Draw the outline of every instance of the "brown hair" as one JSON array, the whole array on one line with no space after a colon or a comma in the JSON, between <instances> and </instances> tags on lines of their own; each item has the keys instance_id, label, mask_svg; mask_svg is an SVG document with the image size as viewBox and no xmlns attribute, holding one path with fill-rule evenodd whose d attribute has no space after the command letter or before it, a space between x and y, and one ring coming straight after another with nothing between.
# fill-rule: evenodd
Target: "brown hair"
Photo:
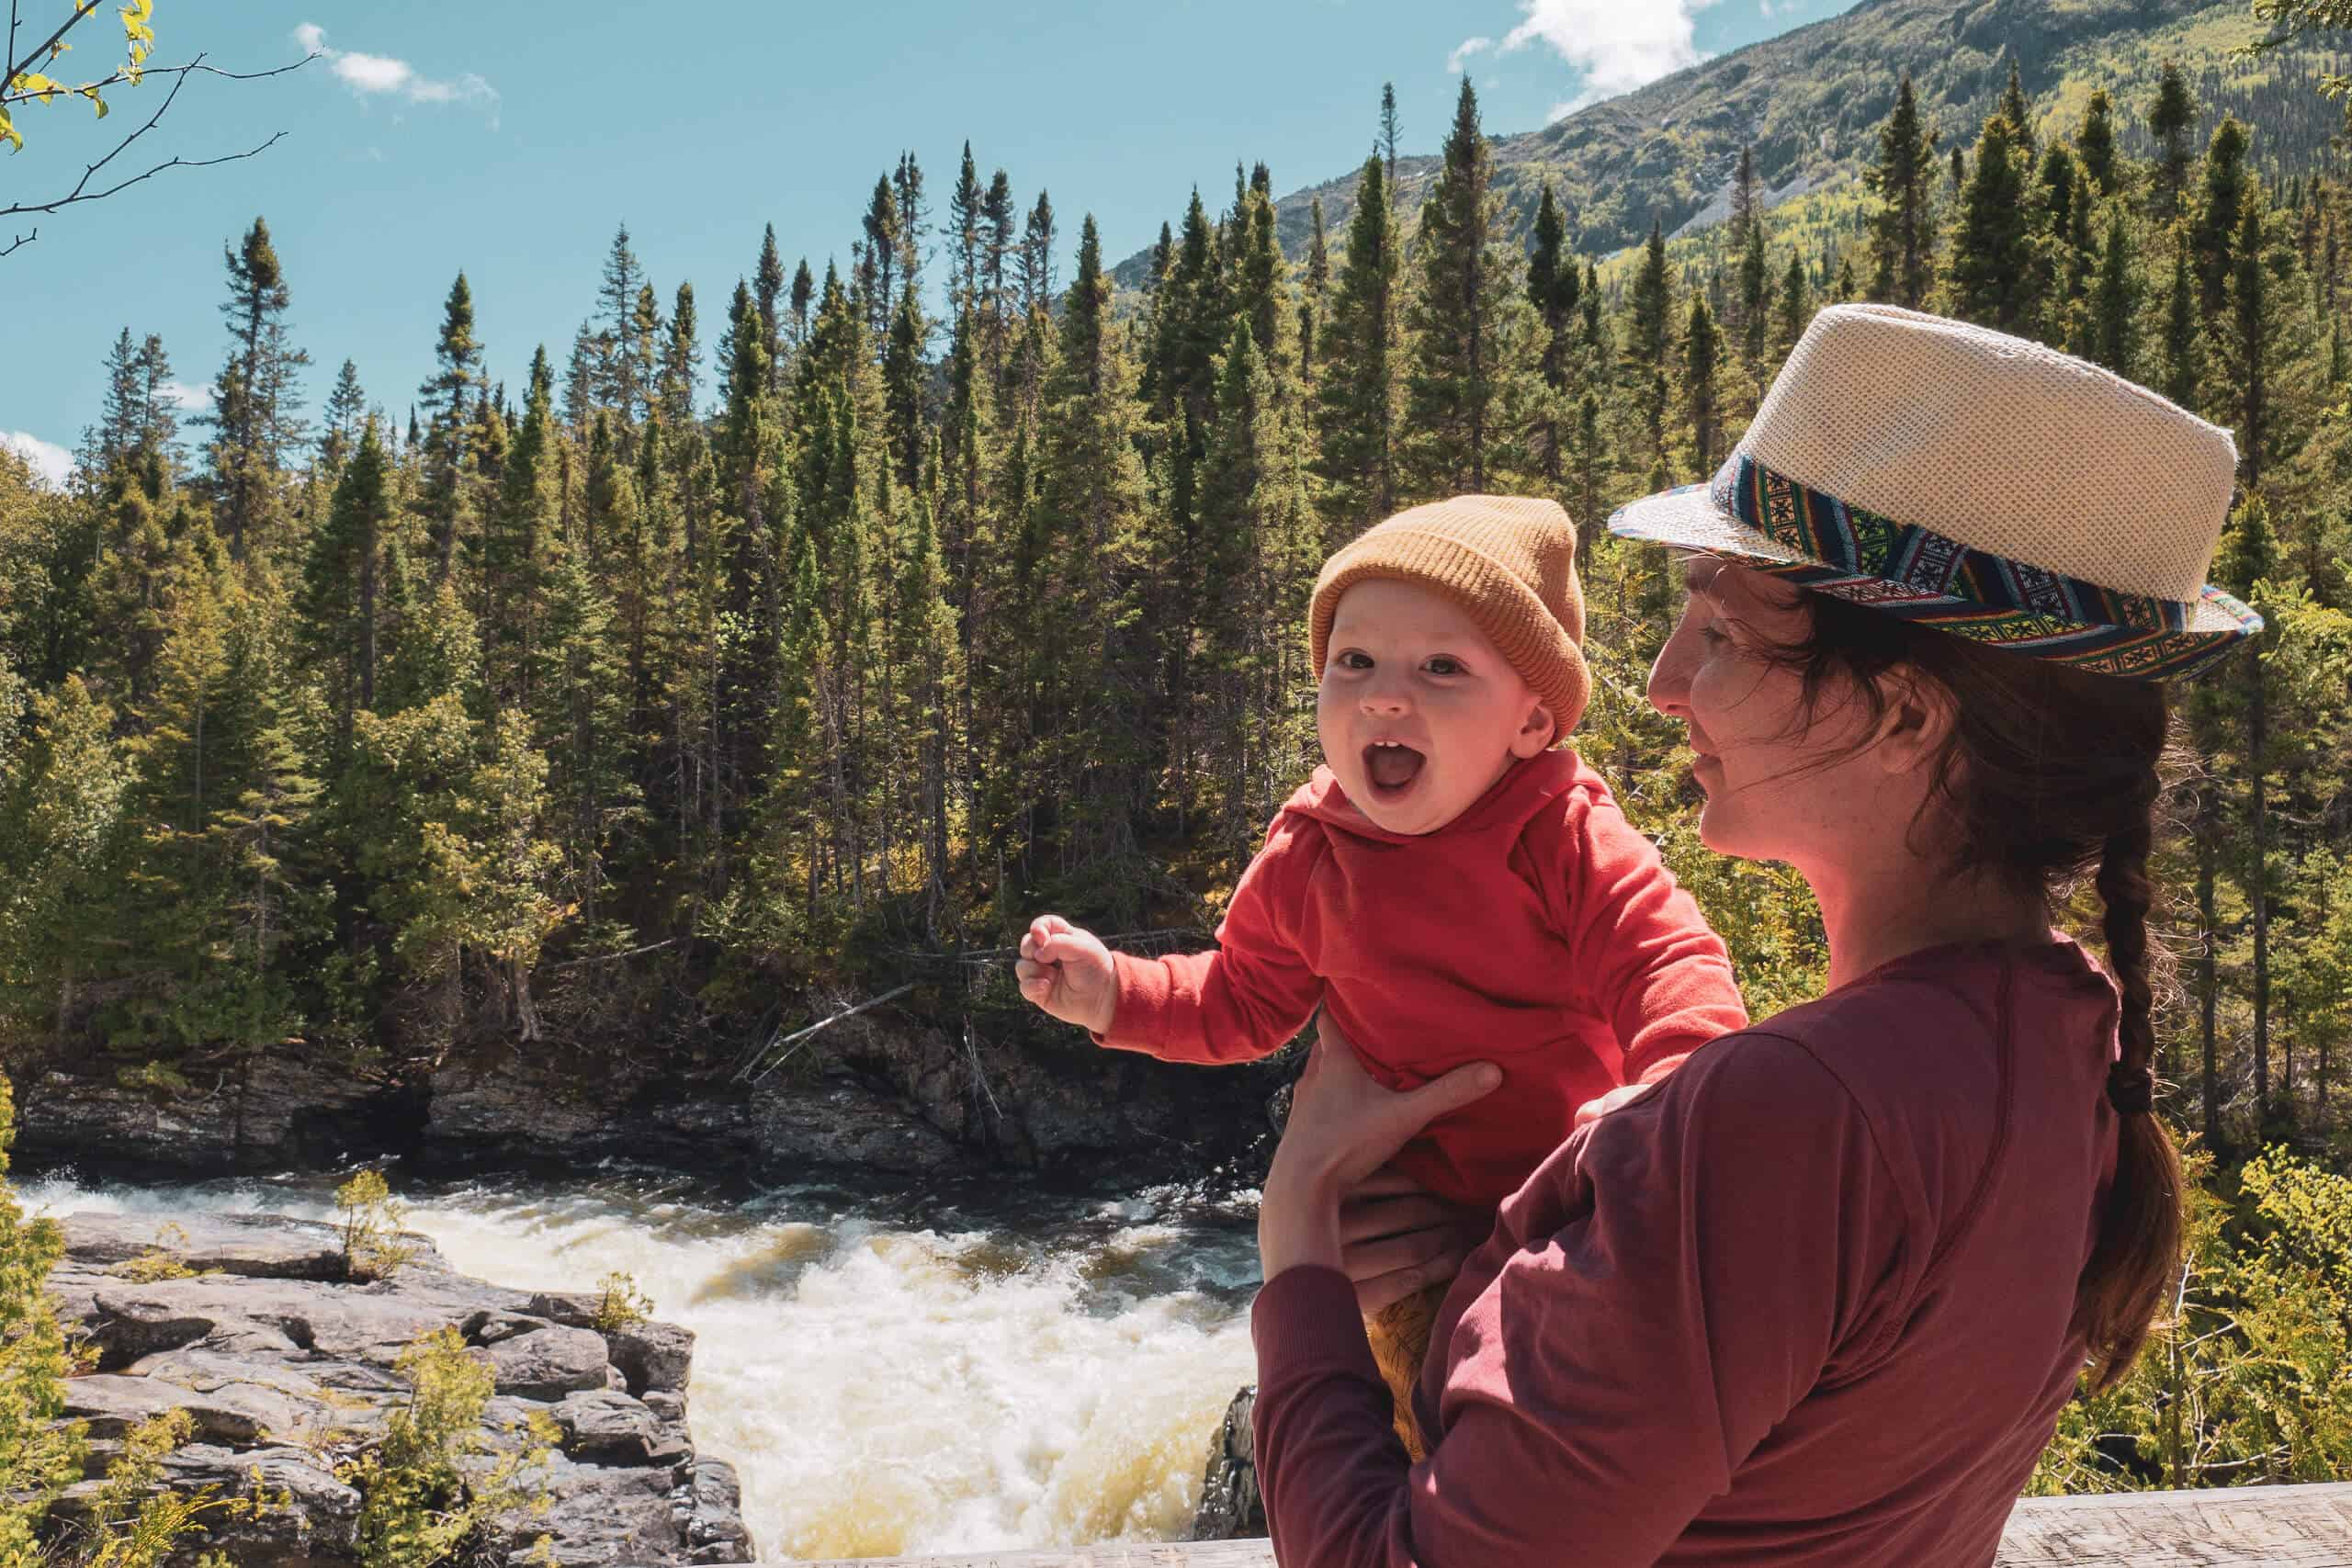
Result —
<instances>
[{"instance_id":1,"label":"brown hair","mask_svg":"<svg viewBox=\"0 0 2352 1568\"><path fill-rule=\"evenodd\" d=\"M2094 871L2109 968L2120 993L2120 1059L2110 1076L2109 1096L2120 1111L2117 1168L2095 1247L2077 1283L2075 1326L2087 1337L2093 1393L2110 1387L2129 1371L2160 1314L2179 1267L2183 1233L2180 1160L2166 1126L2145 1105L2154 1046L2148 913L2154 894L2148 873L2168 729L2166 689L2155 682L2124 681L1977 644L1823 593L1804 592L1811 635L1766 656L1801 674L1804 720L1809 724L1826 697L1859 700L1873 720L1894 700L1883 677L1899 667L1942 688L1952 699L1953 728L1934 767L1928 807L1948 839L1948 864L2054 904L2063 886Z\"/></svg>"}]
</instances>

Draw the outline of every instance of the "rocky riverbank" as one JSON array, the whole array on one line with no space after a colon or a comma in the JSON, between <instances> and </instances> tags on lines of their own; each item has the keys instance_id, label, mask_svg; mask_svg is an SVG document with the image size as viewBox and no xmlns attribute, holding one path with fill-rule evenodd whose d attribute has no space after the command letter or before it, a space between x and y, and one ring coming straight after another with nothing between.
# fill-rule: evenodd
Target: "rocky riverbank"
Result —
<instances>
[{"instance_id":1,"label":"rocky riverbank","mask_svg":"<svg viewBox=\"0 0 2352 1568\"><path fill-rule=\"evenodd\" d=\"M393 1366L403 1348L438 1328L455 1328L496 1381L481 1421L486 1443L511 1451L534 1412L550 1416L561 1438L548 1463L526 1472L525 1488L549 1499L544 1513L500 1520L492 1551L513 1563L544 1532L561 1568L752 1562L733 1469L695 1450L687 1423L686 1390L695 1337L659 1320L599 1329L597 1296L505 1290L452 1272L424 1236L403 1235L414 1257L385 1280L345 1283L340 1237L332 1226L267 1215L209 1215L163 1227L122 1215L75 1214L62 1220L68 1254L50 1280L61 1320L96 1352L95 1371L69 1381L67 1415L88 1423L93 1469L100 1471L130 1427L174 1407L189 1413L195 1437L167 1461L170 1486L239 1492L257 1472L266 1489L288 1500L248 1520L222 1520L200 1546L227 1551L243 1568L324 1568L356 1562L354 1536L363 1497L336 1472L373 1446L408 1388ZM66 1517L97 1483L88 1482L60 1506Z\"/></svg>"},{"instance_id":2,"label":"rocky riverbank","mask_svg":"<svg viewBox=\"0 0 2352 1568\"><path fill-rule=\"evenodd\" d=\"M1266 1098L1290 1076L1285 1063L1206 1072L1093 1047L1069 1031L989 1045L972 1035L880 1015L844 1021L824 1036L824 1055L752 1086L673 1051L492 1043L370 1079L288 1046L209 1074L191 1070L185 1085L130 1084L66 1065L16 1069L21 1168L73 1165L176 1177L341 1167L392 1156L430 1170L564 1168L616 1158L763 1184L796 1180L828 1168L893 1176L986 1169L1114 1169L1137 1179L1193 1179L1250 1161L1267 1129Z\"/></svg>"}]
</instances>

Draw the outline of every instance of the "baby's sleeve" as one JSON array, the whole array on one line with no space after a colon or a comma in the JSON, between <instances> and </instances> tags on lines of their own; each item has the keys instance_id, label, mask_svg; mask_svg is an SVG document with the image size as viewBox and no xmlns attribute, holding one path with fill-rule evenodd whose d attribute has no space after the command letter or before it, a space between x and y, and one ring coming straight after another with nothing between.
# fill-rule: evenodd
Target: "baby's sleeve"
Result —
<instances>
[{"instance_id":1,"label":"baby's sleeve","mask_svg":"<svg viewBox=\"0 0 2352 1568\"><path fill-rule=\"evenodd\" d=\"M1323 984L1299 941L1301 909L1328 844L1318 825L1286 814L1278 815L1261 851L1243 873L1217 933L1219 947L1212 952L1152 958L1114 953L1117 995L1111 1031L1093 1036L1097 1043L1180 1062L1211 1065L1254 1060L1274 1054L1298 1033L1321 1000Z\"/></svg>"},{"instance_id":2,"label":"baby's sleeve","mask_svg":"<svg viewBox=\"0 0 2352 1568\"><path fill-rule=\"evenodd\" d=\"M1633 828L1596 777L1589 787L1569 791L1556 822L1556 841L1539 850L1552 863L1544 880L1555 922L1596 1007L1611 1022L1623 1057L1620 1081L1629 1084L1660 1079L1697 1047L1748 1023L1724 945L1688 892L1679 886L1653 841Z\"/></svg>"}]
</instances>

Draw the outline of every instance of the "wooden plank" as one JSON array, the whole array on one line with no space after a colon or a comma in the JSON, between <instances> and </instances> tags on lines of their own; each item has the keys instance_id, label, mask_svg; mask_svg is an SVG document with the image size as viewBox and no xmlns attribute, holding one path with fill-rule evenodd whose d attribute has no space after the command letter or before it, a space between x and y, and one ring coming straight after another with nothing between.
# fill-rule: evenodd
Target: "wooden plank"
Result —
<instances>
[{"instance_id":1,"label":"wooden plank","mask_svg":"<svg viewBox=\"0 0 2352 1568\"><path fill-rule=\"evenodd\" d=\"M2128 1494L2021 1500L2008 1524L1996 1564L2011 1568L2352 1568L2352 1483L2192 1492ZM1091 1548L1007 1551L809 1564L805 1568L1275 1568L1269 1543L1257 1540L1206 1543L1116 1543Z\"/></svg>"},{"instance_id":2,"label":"wooden plank","mask_svg":"<svg viewBox=\"0 0 2352 1568\"><path fill-rule=\"evenodd\" d=\"M2352 1568L2352 1483L2324 1484L2024 1499L2013 1513L1996 1562L2005 1566L2109 1564L2109 1568L2171 1568L2175 1565L2268 1565L2272 1568Z\"/></svg>"}]
</instances>

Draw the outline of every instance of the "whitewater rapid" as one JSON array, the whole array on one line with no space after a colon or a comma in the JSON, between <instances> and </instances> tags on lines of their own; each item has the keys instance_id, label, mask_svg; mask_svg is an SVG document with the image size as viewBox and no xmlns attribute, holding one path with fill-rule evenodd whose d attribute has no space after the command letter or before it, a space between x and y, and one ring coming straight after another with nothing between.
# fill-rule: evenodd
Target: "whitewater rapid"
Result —
<instances>
[{"instance_id":1,"label":"whitewater rapid","mask_svg":"<svg viewBox=\"0 0 2352 1568\"><path fill-rule=\"evenodd\" d=\"M1232 1393L1254 1375L1244 1314L1257 1264L1247 1200L1220 1206L1165 1190L1116 1200L967 1194L964 1201L798 1189L723 1202L674 1179L605 1172L565 1186L500 1180L411 1195L408 1225L432 1237L455 1269L506 1287L590 1291L611 1270L629 1272L663 1316L696 1332L689 1414L697 1447L739 1467L745 1514L765 1561L983 1551L1182 1537L1193 1518L1208 1445ZM207 1209L329 1217L330 1187L313 1179L130 1189L51 1178L25 1184L27 1206L55 1214L88 1210L172 1216Z\"/></svg>"}]
</instances>

